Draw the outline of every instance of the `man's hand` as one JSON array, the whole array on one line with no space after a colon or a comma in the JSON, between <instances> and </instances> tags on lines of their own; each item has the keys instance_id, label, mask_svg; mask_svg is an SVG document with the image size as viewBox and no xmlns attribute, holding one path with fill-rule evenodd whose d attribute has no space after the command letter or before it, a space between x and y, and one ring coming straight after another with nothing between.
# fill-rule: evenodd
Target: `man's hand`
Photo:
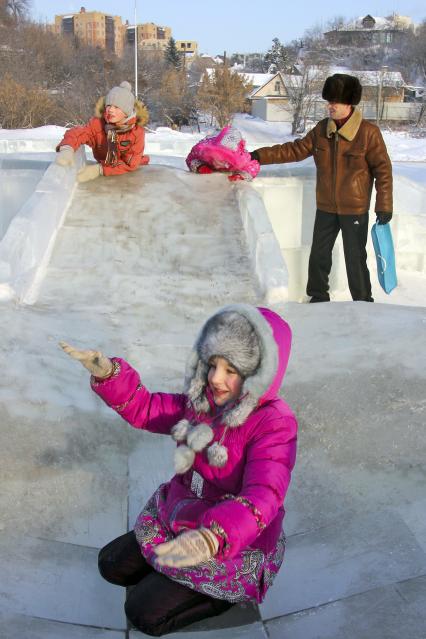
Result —
<instances>
[{"instance_id":1,"label":"man's hand","mask_svg":"<svg viewBox=\"0 0 426 639\"><path fill-rule=\"evenodd\" d=\"M55 159L55 163L61 166L72 166L74 163L74 152L73 148L67 145L63 145L60 149Z\"/></svg>"},{"instance_id":2,"label":"man's hand","mask_svg":"<svg viewBox=\"0 0 426 639\"><path fill-rule=\"evenodd\" d=\"M155 548L158 564L175 568L181 568L189 566L194 566L207 561L217 553L219 547L219 543L214 533L210 530L206 528L184 531L171 541L159 545Z\"/></svg>"},{"instance_id":3,"label":"man's hand","mask_svg":"<svg viewBox=\"0 0 426 639\"><path fill-rule=\"evenodd\" d=\"M58 344L69 356L78 361L96 378L103 379L110 377L114 369L113 362L99 351L89 350L79 350L75 348L63 341Z\"/></svg>"},{"instance_id":4,"label":"man's hand","mask_svg":"<svg viewBox=\"0 0 426 639\"><path fill-rule=\"evenodd\" d=\"M391 221L392 217L392 212L388 213L389 212L376 212L376 220L377 224L381 225L385 225Z\"/></svg>"},{"instance_id":5,"label":"man's hand","mask_svg":"<svg viewBox=\"0 0 426 639\"><path fill-rule=\"evenodd\" d=\"M102 173L102 165L98 163L94 164L89 164L80 169L77 175L77 179L79 183L86 182L97 178L104 173Z\"/></svg>"}]
</instances>

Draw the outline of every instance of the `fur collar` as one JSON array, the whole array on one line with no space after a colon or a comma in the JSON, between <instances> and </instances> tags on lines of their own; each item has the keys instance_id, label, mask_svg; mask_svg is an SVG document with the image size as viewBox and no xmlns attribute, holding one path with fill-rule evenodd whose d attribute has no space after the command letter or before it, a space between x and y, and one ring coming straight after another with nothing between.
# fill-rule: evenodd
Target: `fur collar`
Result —
<instances>
[{"instance_id":1,"label":"fur collar","mask_svg":"<svg viewBox=\"0 0 426 639\"><path fill-rule=\"evenodd\" d=\"M139 100L135 100L134 109L136 116L136 125L142 127L146 125L149 120L149 114L148 110L144 104ZM95 107L95 116L100 118L104 116L103 115L105 110L105 97L103 96L97 100Z\"/></svg>"},{"instance_id":2,"label":"fur collar","mask_svg":"<svg viewBox=\"0 0 426 639\"><path fill-rule=\"evenodd\" d=\"M328 117L326 135L328 139L337 132L341 136L347 140L351 142L355 137L358 132L360 126L362 121L362 116L361 112L357 109L355 109L352 115L342 127L338 131L336 124L333 119L329 118Z\"/></svg>"}]
</instances>

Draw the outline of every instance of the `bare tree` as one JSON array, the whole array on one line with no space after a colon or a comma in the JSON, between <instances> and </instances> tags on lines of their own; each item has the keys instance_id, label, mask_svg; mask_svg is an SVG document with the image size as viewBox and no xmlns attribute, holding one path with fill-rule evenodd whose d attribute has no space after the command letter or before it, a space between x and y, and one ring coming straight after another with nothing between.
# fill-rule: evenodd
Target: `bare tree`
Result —
<instances>
[{"instance_id":1,"label":"bare tree","mask_svg":"<svg viewBox=\"0 0 426 639\"><path fill-rule=\"evenodd\" d=\"M18 83L10 76L5 76L0 82L0 126L3 128L31 128L41 126L53 121L59 114L58 104L51 98L46 90L35 88L28 88Z\"/></svg>"},{"instance_id":2,"label":"bare tree","mask_svg":"<svg viewBox=\"0 0 426 639\"><path fill-rule=\"evenodd\" d=\"M314 104L321 94L321 90L328 73L328 67L324 65L320 66L309 63L305 63L301 68L301 75L289 75L285 76L285 83L289 102L289 106L284 108L291 111L292 115L292 134L301 133L305 132L307 119L313 115L314 108Z\"/></svg>"},{"instance_id":3,"label":"bare tree","mask_svg":"<svg viewBox=\"0 0 426 639\"><path fill-rule=\"evenodd\" d=\"M186 75L183 69L179 70L172 68L168 68L162 78L161 86L158 92L158 100L162 116L166 122L174 128L181 128L182 125L188 125L192 121L196 119L195 100L195 96L190 90Z\"/></svg>"},{"instance_id":4,"label":"bare tree","mask_svg":"<svg viewBox=\"0 0 426 639\"><path fill-rule=\"evenodd\" d=\"M251 83L245 79L245 76L241 76L236 73L231 71L226 63L221 67L216 68L210 77L206 71L203 75L197 94L197 103L199 108L204 112L210 114L220 128L229 123L233 115L246 109L247 97L252 88Z\"/></svg>"},{"instance_id":5,"label":"bare tree","mask_svg":"<svg viewBox=\"0 0 426 639\"><path fill-rule=\"evenodd\" d=\"M31 0L0 0L0 16L7 17L12 17L16 21L21 20L27 16L31 4Z\"/></svg>"}]
</instances>

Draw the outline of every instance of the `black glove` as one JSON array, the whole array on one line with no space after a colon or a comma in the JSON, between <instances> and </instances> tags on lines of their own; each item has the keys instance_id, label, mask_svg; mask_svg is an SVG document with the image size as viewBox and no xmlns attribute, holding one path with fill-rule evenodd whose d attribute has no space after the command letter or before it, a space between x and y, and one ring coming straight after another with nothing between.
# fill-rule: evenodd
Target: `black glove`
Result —
<instances>
[{"instance_id":1,"label":"black glove","mask_svg":"<svg viewBox=\"0 0 426 639\"><path fill-rule=\"evenodd\" d=\"M251 152L250 151L251 160L258 160L256 161L260 162L259 156L257 151L255 150Z\"/></svg>"},{"instance_id":2,"label":"black glove","mask_svg":"<svg viewBox=\"0 0 426 639\"><path fill-rule=\"evenodd\" d=\"M391 221L392 217L392 212L376 212L376 223L380 225L385 225Z\"/></svg>"}]
</instances>

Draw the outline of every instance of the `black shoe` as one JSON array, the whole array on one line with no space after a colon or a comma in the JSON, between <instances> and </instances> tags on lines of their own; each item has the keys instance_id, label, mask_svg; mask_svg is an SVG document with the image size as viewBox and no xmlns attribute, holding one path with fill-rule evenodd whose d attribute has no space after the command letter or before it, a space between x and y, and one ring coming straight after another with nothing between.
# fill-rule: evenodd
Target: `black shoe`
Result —
<instances>
[{"instance_id":1,"label":"black shoe","mask_svg":"<svg viewBox=\"0 0 426 639\"><path fill-rule=\"evenodd\" d=\"M312 296L309 302L310 303L314 303L327 302L331 301L329 299L316 297L314 296L313 298Z\"/></svg>"}]
</instances>

